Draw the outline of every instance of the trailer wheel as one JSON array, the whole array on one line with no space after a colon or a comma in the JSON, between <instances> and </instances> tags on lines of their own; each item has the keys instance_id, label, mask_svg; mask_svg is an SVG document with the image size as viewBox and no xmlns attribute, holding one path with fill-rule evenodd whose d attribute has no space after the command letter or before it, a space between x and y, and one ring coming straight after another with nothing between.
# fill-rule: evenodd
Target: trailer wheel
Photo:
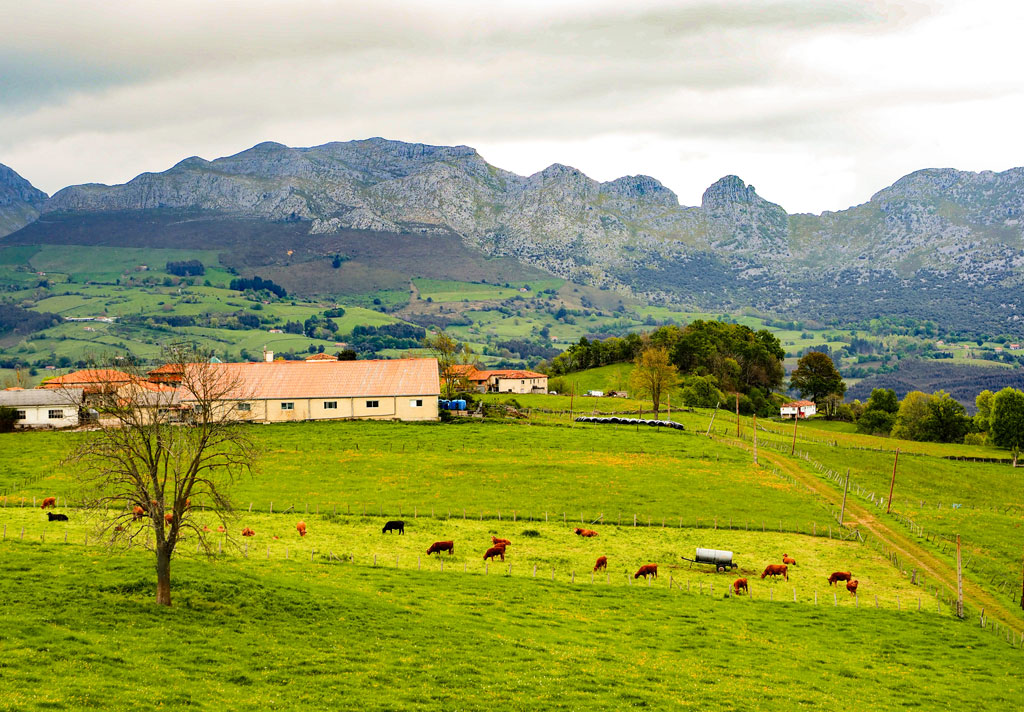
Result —
<instances>
[{"instance_id":1,"label":"trailer wheel","mask_svg":"<svg viewBox=\"0 0 1024 712\"><path fill-rule=\"evenodd\" d=\"M720 573L725 571L725 568L721 566L719 566L717 570L718 570L719 574Z\"/></svg>"}]
</instances>

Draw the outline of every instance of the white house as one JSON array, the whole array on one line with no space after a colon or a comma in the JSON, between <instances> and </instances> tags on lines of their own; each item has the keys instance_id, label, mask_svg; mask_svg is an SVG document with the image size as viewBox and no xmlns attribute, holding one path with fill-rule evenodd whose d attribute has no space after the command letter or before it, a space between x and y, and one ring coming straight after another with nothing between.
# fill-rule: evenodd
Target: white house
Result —
<instances>
[{"instance_id":1,"label":"white house","mask_svg":"<svg viewBox=\"0 0 1024 712\"><path fill-rule=\"evenodd\" d=\"M784 404L780 408L780 414L782 418L807 418L816 414L816 406L814 402L806 400L801 400Z\"/></svg>"},{"instance_id":2,"label":"white house","mask_svg":"<svg viewBox=\"0 0 1024 712\"><path fill-rule=\"evenodd\" d=\"M61 428L74 427L79 424L79 410L83 403L84 391L80 388L66 388L64 389L37 389L21 390L17 389L0 391L0 406L14 409L17 414L16 428Z\"/></svg>"}]
</instances>

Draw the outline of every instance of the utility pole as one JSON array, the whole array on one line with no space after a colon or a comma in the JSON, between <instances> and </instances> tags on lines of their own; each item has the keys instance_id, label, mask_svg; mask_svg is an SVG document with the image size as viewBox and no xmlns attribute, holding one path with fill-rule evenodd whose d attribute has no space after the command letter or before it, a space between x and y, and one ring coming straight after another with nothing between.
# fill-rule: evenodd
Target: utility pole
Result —
<instances>
[{"instance_id":1,"label":"utility pole","mask_svg":"<svg viewBox=\"0 0 1024 712\"><path fill-rule=\"evenodd\" d=\"M753 416L753 444L754 464L757 465L758 463L757 450L757 432L756 415L756 411Z\"/></svg>"},{"instance_id":2,"label":"utility pole","mask_svg":"<svg viewBox=\"0 0 1024 712\"><path fill-rule=\"evenodd\" d=\"M794 417L794 425L793 438L791 452L791 456L795 454L795 448L797 433L797 426L799 419L799 406L796 414Z\"/></svg>"},{"instance_id":3,"label":"utility pole","mask_svg":"<svg viewBox=\"0 0 1024 712\"><path fill-rule=\"evenodd\" d=\"M1021 608L1024 609L1024 564L1022 564L1022 585L1021 604Z\"/></svg>"},{"instance_id":4,"label":"utility pole","mask_svg":"<svg viewBox=\"0 0 1024 712\"><path fill-rule=\"evenodd\" d=\"M570 386L570 425L574 424L573 413L574 394L575 388L575 383L571 381Z\"/></svg>"},{"instance_id":5,"label":"utility pole","mask_svg":"<svg viewBox=\"0 0 1024 712\"><path fill-rule=\"evenodd\" d=\"M957 616L962 619L964 617L963 610L963 595L962 576L961 553L961 548L960 537L958 533L957 538L957 581L958 589L957 612Z\"/></svg>"},{"instance_id":6,"label":"utility pole","mask_svg":"<svg viewBox=\"0 0 1024 712\"><path fill-rule=\"evenodd\" d=\"M844 492L843 502L841 511L839 521L840 526L842 526L844 521L845 509L847 498L849 486L850 476L850 470L848 467L846 478Z\"/></svg>"},{"instance_id":7,"label":"utility pole","mask_svg":"<svg viewBox=\"0 0 1024 712\"><path fill-rule=\"evenodd\" d=\"M706 433L706 437L710 437L710 432L712 428L715 417L719 408L720 403L716 403L715 411L714 411Z\"/></svg>"},{"instance_id":8,"label":"utility pole","mask_svg":"<svg viewBox=\"0 0 1024 712\"><path fill-rule=\"evenodd\" d=\"M891 502L892 498L896 474L899 455L899 449L897 447L894 461L892 477L889 497L887 501L887 515L891 509Z\"/></svg>"},{"instance_id":9,"label":"utility pole","mask_svg":"<svg viewBox=\"0 0 1024 712\"><path fill-rule=\"evenodd\" d=\"M737 431L736 436L738 439L740 436L740 431L739 408L739 395L738 390L735 394L735 404L736 426Z\"/></svg>"}]
</instances>

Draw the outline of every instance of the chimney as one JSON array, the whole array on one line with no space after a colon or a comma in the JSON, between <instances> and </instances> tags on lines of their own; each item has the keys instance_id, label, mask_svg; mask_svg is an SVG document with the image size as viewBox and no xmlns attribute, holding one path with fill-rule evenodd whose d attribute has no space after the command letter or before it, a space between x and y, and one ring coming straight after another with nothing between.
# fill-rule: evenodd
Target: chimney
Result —
<instances>
[{"instance_id":1,"label":"chimney","mask_svg":"<svg viewBox=\"0 0 1024 712\"><path fill-rule=\"evenodd\" d=\"M267 362L274 362L274 351L269 351L264 347L263 351L264 361Z\"/></svg>"}]
</instances>

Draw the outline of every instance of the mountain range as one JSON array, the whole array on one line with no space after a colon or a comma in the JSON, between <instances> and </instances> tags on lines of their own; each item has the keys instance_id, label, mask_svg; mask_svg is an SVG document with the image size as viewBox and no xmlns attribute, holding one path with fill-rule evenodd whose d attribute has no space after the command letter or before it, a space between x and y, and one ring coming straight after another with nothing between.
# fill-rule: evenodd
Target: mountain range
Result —
<instances>
[{"instance_id":1,"label":"mountain range","mask_svg":"<svg viewBox=\"0 0 1024 712\"><path fill-rule=\"evenodd\" d=\"M229 157L209 161L193 156L160 173L145 173L122 185L85 184L67 187L48 198L9 169L0 166L0 235L11 233L4 242L46 241L49 225L83 234L103 215L143 221L161 215L187 215L242 224L288 224L288 235L329 236L354 234L404 236L391 244L412 244L421 236L455 236L468 251L490 257L505 257L573 281L658 301L681 302L705 308L755 307L784 314L797 313L826 320L857 321L891 314L937 320L960 329L983 328L997 333L1018 331L1021 309L1018 294L1024 275L1024 167L999 173L928 169L909 174L856 207L818 215L790 213L761 197L738 176L725 176L706 189L699 206L681 206L676 195L654 178L638 174L600 183L572 167L556 164L527 177L488 164L472 147L414 144L375 138L298 149L268 142Z\"/></svg>"}]
</instances>

